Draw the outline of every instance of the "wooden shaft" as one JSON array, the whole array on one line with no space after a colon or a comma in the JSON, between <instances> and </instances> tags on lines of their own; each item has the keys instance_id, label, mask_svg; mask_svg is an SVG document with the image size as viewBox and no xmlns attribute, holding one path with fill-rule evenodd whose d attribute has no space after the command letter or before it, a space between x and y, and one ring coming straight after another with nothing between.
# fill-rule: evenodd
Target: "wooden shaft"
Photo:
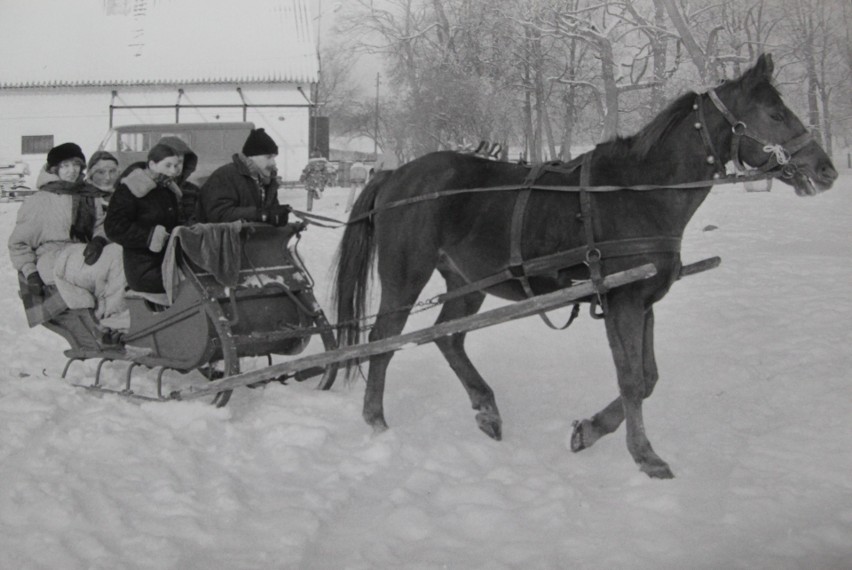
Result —
<instances>
[{"instance_id":1,"label":"wooden shaft","mask_svg":"<svg viewBox=\"0 0 852 570\"><path fill-rule=\"evenodd\" d=\"M716 256L685 265L683 265L678 276L678 279L712 269L718 267L721 262L721 257Z\"/></svg>"},{"instance_id":2,"label":"wooden shaft","mask_svg":"<svg viewBox=\"0 0 852 570\"><path fill-rule=\"evenodd\" d=\"M188 400L208 396L229 389L266 380L305 369L399 350L405 348L432 342L441 337L466 332L533 315L567 305L579 299L595 294L594 285L589 281L551 293L538 296L467 317L456 319L416 331L368 343L344 347L291 360L286 362L213 381L199 388L194 387L171 393L171 399ZM654 276L657 270L652 263L639 266L604 277L604 285L609 289Z\"/></svg>"}]
</instances>

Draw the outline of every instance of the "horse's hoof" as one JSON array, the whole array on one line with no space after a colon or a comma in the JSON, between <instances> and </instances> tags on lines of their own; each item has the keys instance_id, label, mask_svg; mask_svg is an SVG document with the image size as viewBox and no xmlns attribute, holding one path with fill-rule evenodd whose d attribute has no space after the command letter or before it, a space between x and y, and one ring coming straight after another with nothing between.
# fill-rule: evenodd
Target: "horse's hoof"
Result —
<instances>
[{"instance_id":1,"label":"horse's hoof","mask_svg":"<svg viewBox=\"0 0 852 570\"><path fill-rule=\"evenodd\" d=\"M502 438L502 421L499 416L492 413L482 412L476 414L476 421L479 428L490 437L499 442Z\"/></svg>"},{"instance_id":2,"label":"horse's hoof","mask_svg":"<svg viewBox=\"0 0 852 570\"><path fill-rule=\"evenodd\" d=\"M594 434L592 422L587 419L580 421L573 421L573 430L570 441L570 445L572 452L578 452L589 447L591 447L598 438Z\"/></svg>"},{"instance_id":3,"label":"horse's hoof","mask_svg":"<svg viewBox=\"0 0 852 570\"><path fill-rule=\"evenodd\" d=\"M640 469L652 478L665 479L670 479L674 478L674 474L666 463L662 461L658 463L646 463L640 465Z\"/></svg>"},{"instance_id":4,"label":"horse's hoof","mask_svg":"<svg viewBox=\"0 0 852 570\"><path fill-rule=\"evenodd\" d=\"M389 429L387 424L384 418L380 415L375 417L371 417L365 416L364 418L367 424L372 427L374 436L386 431Z\"/></svg>"}]
</instances>

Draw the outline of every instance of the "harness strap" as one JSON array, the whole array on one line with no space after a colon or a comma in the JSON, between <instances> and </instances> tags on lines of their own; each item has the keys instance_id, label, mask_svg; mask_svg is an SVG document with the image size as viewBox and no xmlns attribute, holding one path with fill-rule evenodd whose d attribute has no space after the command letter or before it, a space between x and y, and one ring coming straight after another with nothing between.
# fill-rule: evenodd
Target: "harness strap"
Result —
<instances>
[{"instance_id":1,"label":"harness strap","mask_svg":"<svg viewBox=\"0 0 852 570\"><path fill-rule=\"evenodd\" d=\"M303 222L321 227L333 229L346 225L348 223L336 219L311 213L294 209L290 209L293 216L302 220Z\"/></svg>"},{"instance_id":2,"label":"harness strap","mask_svg":"<svg viewBox=\"0 0 852 570\"><path fill-rule=\"evenodd\" d=\"M520 191L514 205L510 233L510 250L509 267L506 271L510 277L518 279L527 298L531 298L535 296L531 288L526 270L525 270L522 251L522 233L526 207L532 191L528 189ZM545 312L539 313L540 317L548 327L558 330L562 330L568 327L575 319L578 313L576 304L567 323L560 327L554 324ZM534 183L541 172L533 170L527 178L530 184Z\"/></svg>"},{"instance_id":3,"label":"harness strap","mask_svg":"<svg viewBox=\"0 0 852 570\"><path fill-rule=\"evenodd\" d=\"M526 165L530 170L523 183L524 187L532 189L538 179L543 175L548 172L560 174L570 174L580 166L580 162L576 159L567 163L558 160L554 160L533 165Z\"/></svg>"},{"instance_id":4,"label":"harness strap","mask_svg":"<svg viewBox=\"0 0 852 570\"><path fill-rule=\"evenodd\" d=\"M589 268L590 278L595 288L595 297L592 302L591 313L594 318L604 318L607 309L605 296L607 289L603 282L601 259L659 253L664 254L680 253L680 237L629 238L596 242L594 235L591 193L585 189L590 187L592 151L581 156L580 187L579 197L586 244L575 248L523 261L521 237L526 208L531 194L531 188L522 189L518 192L513 209L510 230L510 253L508 267L484 278L469 283L436 297L436 302L441 303L490 288L517 278L527 298L535 296L528 281L530 277L586 264ZM556 327L544 312L539 315L549 327L560 330L568 327L578 315L579 305L575 304L568 322L563 327ZM542 169L534 169L526 179L525 184L534 184Z\"/></svg>"},{"instance_id":5,"label":"harness strap","mask_svg":"<svg viewBox=\"0 0 852 570\"><path fill-rule=\"evenodd\" d=\"M523 188L517 195L513 211L510 230L510 245L509 268L491 277L501 278L508 273L508 278L513 278L518 280L527 298L531 298L535 296L530 285L523 259L522 248L523 225L527 206L532 190L538 178L548 171L562 171L562 164L558 161L543 163L531 168L524 181ZM579 313L579 305L575 303L568 321L561 327L555 325L545 313L538 313L548 327L558 330L563 330L572 324ZM588 161L584 159L581 175L588 170L587 165ZM570 166L572 170L577 168L578 164L575 160ZM458 293L457 289L454 293Z\"/></svg>"},{"instance_id":6,"label":"harness strap","mask_svg":"<svg viewBox=\"0 0 852 570\"><path fill-rule=\"evenodd\" d=\"M715 89L709 89L707 92L708 96L717 108L722 114L732 127L740 122L737 119L724 104L718 96L715 91Z\"/></svg>"},{"instance_id":7,"label":"harness strap","mask_svg":"<svg viewBox=\"0 0 852 570\"><path fill-rule=\"evenodd\" d=\"M580 185L582 189L579 196L581 211L581 218L584 228L586 242L584 263L588 266L591 280L595 291L595 297L591 304L590 313L593 318L600 319L605 317L607 310L606 295L607 289L603 282L601 263L601 251L596 247L594 235L594 225L591 195L586 189L591 186L591 165L593 150L583 155L580 176ZM597 312L598 305L602 311Z\"/></svg>"},{"instance_id":8,"label":"harness strap","mask_svg":"<svg viewBox=\"0 0 852 570\"><path fill-rule=\"evenodd\" d=\"M695 103L693 107L697 112L698 116L698 122L695 126L700 133L704 146L708 153L707 161L713 163L716 170L720 177L726 175L725 167L721 160L719 155L711 138L707 126L701 95L698 95Z\"/></svg>"},{"instance_id":9,"label":"harness strap","mask_svg":"<svg viewBox=\"0 0 852 570\"><path fill-rule=\"evenodd\" d=\"M531 277L582 265L586 262L587 245L523 261L521 265L505 269L484 278L472 282L436 297L436 302L443 302L475 292L479 292L521 276ZM603 259L654 254L675 254L681 251L681 237L639 237L605 241L595 243Z\"/></svg>"},{"instance_id":10,"label":"harness strap","mask_svg":"<svg viewBox=\"0 0 852 570\"><path fill-rule=\"evenodd\" d=\"M513 211L510 229L510 247L509 266L520 266L523 262L523 258L521 250L521 242L524 218L527 204L531 194L531 190L526 189L519 192L516 198Z\"/></svg>"}]
</instances>

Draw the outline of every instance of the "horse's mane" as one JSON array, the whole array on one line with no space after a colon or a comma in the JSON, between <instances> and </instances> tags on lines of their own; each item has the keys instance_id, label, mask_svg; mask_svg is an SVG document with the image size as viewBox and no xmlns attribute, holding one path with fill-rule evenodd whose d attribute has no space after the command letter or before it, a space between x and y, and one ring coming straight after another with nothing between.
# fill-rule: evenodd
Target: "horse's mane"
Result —
<instances>
[{"instance_id":1,"label":"horse's mane","mask_svg":"<svg viewBox=\"0 0 852 570\"><path fill-rule=\"evenodd\" d=\"M630 137L617 137L613 142L612 151L623 156L640 160L646 159L655 146L668 135L672 128L691 113L697 96L695 92L687 92L674 101L639 131ZM762 96L781 99L781 94L772 81L768 80L760 84ZM735 80L727 80L722 84L727 84ZM753 89L751 93L754 95L757 91Z\"/></svg>"},{"instance_id":2,"label":"horse's mane","mask_svg":"<svg viewBox=\"0 0 852 570\"><path fill-rule=\"evenodd\" d=\"M678 98L635 134L629 137L617 137L614 141L613 151L640 160L645 159L651 151L669 132L672 128L692 112L696 96L696 92L688 92Z\"/></svg>"}]
</instances>

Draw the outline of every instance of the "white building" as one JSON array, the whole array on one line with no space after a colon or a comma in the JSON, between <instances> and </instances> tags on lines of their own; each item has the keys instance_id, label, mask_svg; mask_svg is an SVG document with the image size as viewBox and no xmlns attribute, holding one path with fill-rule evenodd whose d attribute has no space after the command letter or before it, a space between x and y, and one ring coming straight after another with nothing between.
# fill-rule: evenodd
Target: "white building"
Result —
<instances>
[{"instance_id":1,"label":"white building","mask_svg":"<svg viewBox=\"0 0 852 570\"><path fill-rule=\"evenodd\" d=\"M47 149L68 141L77 142L90 157L112 126L142 123L248 121L266 129L279 146L278 171L286 181L297 178L309 155L310 96L320 70L307 0L0 0L0 18L3 22L0 45L0 161L25 160L35 174L44 163Z\"/></svg>"}]
</instances>

